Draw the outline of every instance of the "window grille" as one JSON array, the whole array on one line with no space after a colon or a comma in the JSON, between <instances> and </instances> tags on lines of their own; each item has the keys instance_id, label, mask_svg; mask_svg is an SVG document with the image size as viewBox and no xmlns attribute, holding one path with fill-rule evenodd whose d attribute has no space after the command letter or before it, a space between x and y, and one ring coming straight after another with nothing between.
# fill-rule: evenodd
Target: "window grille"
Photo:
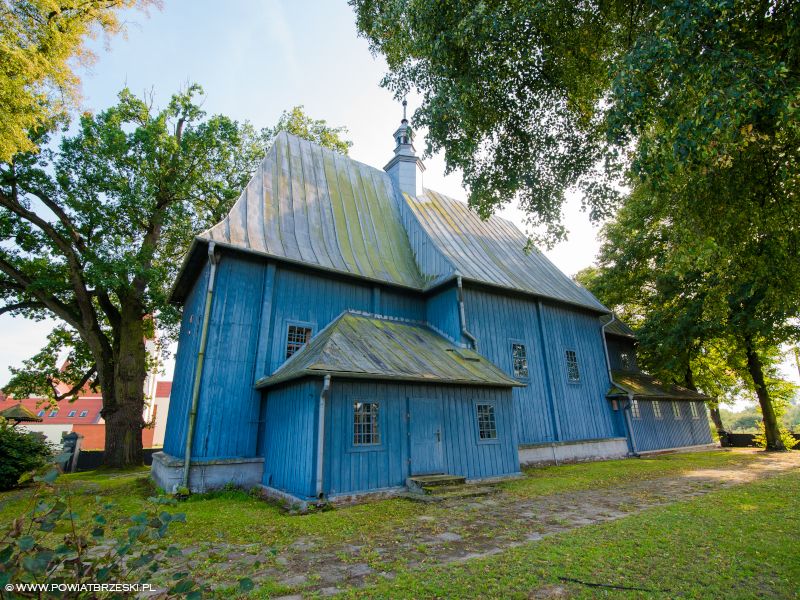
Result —
<instances>
[{"instance_id":1,"label":"window grille","mask_svg":"<svg viewBox=\"0 0 800 600\"><path fill-rule=\"evenodd\" d=\"M695 419L699 418L698 410L696 402L691 402L690 404L691 414L693 419Z\"/></svg>"},{"instance_id":2,"label":"window grille","mask_svg":"<svg viewBox=\"0 0 800 600\"><path fill-rule=\"evenodd\" d=\"M48 418L54 418L57 414L60 411L56 410L52 410L48 416Z\"/></svg>"},{"instance_id":3,"label":"window grille","mask_svg":"<svg viewBox=\"0 0 800 600\"><path fill-rule=\"evenodd\" d=\"M640 414L640 410L638 400L634 399L631 402L631 414L632 418L636 419L640 419L641 418Z\"/></svg>"},{"instance_id":4,"label":"window grille","mask_svg":"<svg viewBox=\"0 0 800 600\"><path fill-rule=\"evenodd\" d=\"M379 403L375 402L353 402L353 445L380 444L379 417Z\"/></svg>"},{"instance_id":5,"label":"window grille","mask_svg":"<svg viewBox=\"0 0 800 600\"><path fill-rule=\"evenodd\" d=\"M682 417L680 407L680 405L678 401L672 401L673 411L675 420L676 419L681 419Z\"/></svg>"},{"instance_id":6,"label":"window grille","mask_svg":"<svg viewBox=\"0 0 800 600\"><path fill-rule=\"evenodd\" d=\"M528 365L525 344L512 343L513 372L515 377L520 378L528 378Z\"/></svg>"},{"instance_id":7,"label":"window grille","mask_svg":"<svg viewBox=\"0 0 800 600\"><path fill-rule=\"evenodd\" d=\"M655 418L660 419L662 418L662 415L659 401L653 401L653 406L654 414Z\"/></svg>"},{"instance_id":8,"label":"window grille","mask_svg":"<svg viewBox=\"0 0 800 600\"><path fill-rule=\"evenodd\" d=\"M580 381L580 377L578 367L576 352L572 350L566 350L566 355L568 371L568 375L569 381Z\"/></svg>"},{"instance_id":9,"label":"window grille","mask_svg":"<svg viewBox=\"0 0 800 600\"><path fill-rule=\"evenodd\" d=\"M68 417L70 418L74 417L77 413L78 412L74 410L69 412Z\"/></svg>"},{"instance_id":10,"label":"window grille","mask_svg":"<svg viewBox=\"0 0 800 600\"><path fill-rule=\"evenodd\" d=\"M495 416L494 405L490 404L478 404L477 408L479 435L479 440L490 440L497 439L497 433Z\"/></svg>"},{"instance_id":11,"label":"window grille","mask_svg":"<svg viewBox=\"0 0 800 600\"><path fill-rule=\"evenodd\" d=\"M87 416L88 414L88 410L81 411L79 418L82 418Z\"/></svg>"},{"instance_id":12,"label":"window grille","mask_svg":"<svg viewBox=\"0 0 800 600\"><path fill-rule=\"evenodd\" d=\"M286 359L290 358L295 353L304 347L310 339L312 334L312 329L300 326L290 325L288 329L286 352Z\"/></svg>"},{"instance_id":13,"label":"window grille","mask_svg":"<svg viewBox=\"0 0 800 600\"><path fill-rule=\"evenodd\" d=\"M622 369L628 371L626 370L630 370L630 359L628 353L621 353L621 359Z\"/></svg>"}]
</instances>

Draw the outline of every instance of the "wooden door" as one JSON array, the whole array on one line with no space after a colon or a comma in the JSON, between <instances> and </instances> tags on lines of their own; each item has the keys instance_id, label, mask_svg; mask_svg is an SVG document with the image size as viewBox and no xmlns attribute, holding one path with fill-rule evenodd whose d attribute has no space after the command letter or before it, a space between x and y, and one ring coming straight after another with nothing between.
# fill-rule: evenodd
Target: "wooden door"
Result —
<instances>
[{"instance_id":1,"label":"wooden door","mask_svg":"<svg viewBox=\"0 0 800 600\"><path fill-rule=\"evenodd\" d=\"M442 413L440 400L431 398L409 398L409 409L410 471L412 475L427 475L444 473L444 465L442 447Z\"/></svg>"}]
</instances>

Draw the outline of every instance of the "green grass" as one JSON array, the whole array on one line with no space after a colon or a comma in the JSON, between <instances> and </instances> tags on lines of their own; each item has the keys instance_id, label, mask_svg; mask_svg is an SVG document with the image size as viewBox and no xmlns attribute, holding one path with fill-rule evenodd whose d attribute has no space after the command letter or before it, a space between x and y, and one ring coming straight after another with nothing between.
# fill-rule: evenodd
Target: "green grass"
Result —
<instances>
[{"instance_id":1,"label":"green grass","mask_svg":"<svg viewBox=\"0 0 800 600\"><path fill-rule=\"evenodd\" d=\"M800 596L800 475L793 472L710 494L698 500L650 510L612 523L587 527L503 552L492 557L452 566L400 573L392 582L378 581L376 585L362 590L350 590L346 598L456 598L473 599L494 598L523 599L546 596L547 589L563 587L569 598L686 598L740 600L758 598L791 599ZM648 592L595 588L563 581L559 577L652 590Z\"/></svg>"},{"instance_id":2,"label":"green grass","mask_svg":"<svg viewBox=\"0 0 800 600\"><path fill-rule=\"evenodd\" d=\"M708 468L740 468L760 459L765 455L751 452L731 451L677 454L636 460L621 460L565 465L557 467L534 468L525 471L526 479L508 483L503 485L505 491L521 498L529 498L557 493L615 486L664 477L676 476L689 471Z\"/></svg>"}]
</instances>

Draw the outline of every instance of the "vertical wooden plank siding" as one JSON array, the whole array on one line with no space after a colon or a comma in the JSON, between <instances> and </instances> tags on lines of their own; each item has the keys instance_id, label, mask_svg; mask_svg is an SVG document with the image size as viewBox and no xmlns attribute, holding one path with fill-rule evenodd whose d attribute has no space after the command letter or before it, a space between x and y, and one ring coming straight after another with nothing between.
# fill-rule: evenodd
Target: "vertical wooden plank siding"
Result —
<instances>
[{"instance_id":1,"label":"vertical wooden plank siding","mask_svg":"<svg viewBox=\"0 0 800 600\"><path fill-rule=\"evenodd\" d=\"M540 331L536 300L509 296L464 284L464 298L467 327L478 340L480 353L513 376L511 339L525 342L528 361L529 378L523 381L528 387L513 389L518 438L522 444L556 441L549 388L551 384L562 441L621 436L605 394L609 387L599 322L595 316L578 310L542 303L542 321L545 331ZM564 348L574 348L578 355L581 384L568 384ZM552 369L549 383L546 370L548 363Z\"/></svg>"},{"instance_id":2,"label":"vertical wooden plank siding","mask_svg":"<svg viewBox=\"0 0 800 600\"><path fill-rule=\"evenodd\" d=\"M456 282L454 281L448 284L444 284L440 290L427 296L425 307L425 321L429 323L453 339L463 343L469 341L462 338L460 323Z\"/></svg>"},{"instance_id":3,"label":"vertical wooden plank siding","mask_svg":"<svg viewBox=\"0 0 800 600\"><path fill-rule=\"evenodd\" d=\"M696 402L698 418L692 418L689 402L683 401L676 402L680 408L681 419L676 419L673 412L672 401L659 401L661 405L661 418L656 418L653 404L656 400L638 400L641 418L631 420L636 441L638 451L642 452L646 451L687 446L709 444L713 442L706 409L704 402Z\"/></svg>"},{"instance_id":4,"label":"vertical wooden plank siding","mask_svg":"<svg viewBox=\"0 0 800 600\"><path fill-rule=\"evenodd\" d=\"M258 409L258 398L253 389L253 380L266 267L263 261L223 255L218 265L209 328L192 453L196 458L227 458L253 456L255 451L256 423L254 417Z\"/></svg>"},{"instance_id":5,"label":"vertical wooden plank siding","mask_svg":"<svg viewBox=\"0 0 800 600\"><path fill-rule=\"evenodd\" d=\"M621 357L622 353L627 353L630 361L628 371L639 372L638 360L637 359L635 343L631 340L614 336L606 335L610 361L612 370L624 371L624 369Z\"/></svg>"},{"instance_id":6,"label":"vertical wooden plank siding","mask_svg":"<svg viewBox=\"0 0 800 600\"><path fill-rule=\"evenodd\" d=\"M199 344L209 275L209 267L207 263L204 271L197 277L184 305L175 363L175 367L163 448L164 452L176 456L183 456L186 440L186 432Z\"/></svg>"}]
</instances>

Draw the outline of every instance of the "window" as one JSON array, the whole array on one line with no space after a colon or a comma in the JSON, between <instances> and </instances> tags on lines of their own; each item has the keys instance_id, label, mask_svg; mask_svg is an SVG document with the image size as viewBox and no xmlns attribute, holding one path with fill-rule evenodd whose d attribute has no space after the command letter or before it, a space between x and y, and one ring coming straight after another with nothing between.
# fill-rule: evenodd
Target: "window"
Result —
<instances>
[{"instance_id":1,"label":"window","mask_svg":"<svg viewBox=\"0 0 800 600\"><path fill-rule=\"evenodd\" d=\"M479 440L484 441L497 439L497 434L494 405L492 404L477 404L478 428L479 436Z\"/></svg>"},{"instance_id":2,"label":"window","mask_svg":"<svg viewBox=\"0 0 800 600\"><path fill-rule=\"evenodd\" d=\"M629 354L626 352L620 354L622 369L625 370L630 370L630 361Z\"/></svg>"},{"instance_id":3,"label":"window","mask_svg":"<svg viewBox=\"0 0 800 600\"><path fill-rule=\"evenodd\" d=\"M636 419L640 419L641 418L640 414L640 410L638 400L634 399L631 402L631 414L632 418Z\"/></svg>"},{"instance_id":4,"label":"window","mask_svg":"<svg viewBox=\"0 0 800 600\"><path fill-rule=\"evenodd\" d=\"M40 410L39 412L38 410L37 416L41 418L42 417L44 416L46 411L44 410Z\"/></svg>"},{"instance_id":5,"label":"window","mask_svg":"<svg viewBox=\"0 0 800 600\"><path fill-rule=\"evenodd\" d=\"M379 403L375 402L353 402L353 445L380 445L379 417Z\"/></svg>"},{"instance_id":6,"label":"window","mask_svg":"<svg viewBox=\"0 0 800 600\"><path fill-rule=\"evenodd\" d=\"M295 353L304 347L310 339L312 335L312 328L298 325L289 325L288 328L287 344L286 349L286 359L290 358Z\"/></svg>"},{"instance_id":7,"label":"window","mask_svg":"<svg viewBox=\"0 0 800 600\"><path fill-rule=\"evenodd\" d=\"M88 410L84 410L83 412L82 410L79 416L81 418L82 418L86 417L88 414Z\"/></svg>"},{"instance_id":8,"label":"window","mask_svg":"<svg viewBox=\"0 0 800 600\"><path fill-rule=\"evenodd\" d=\"M515 378L528 378L528 366L526 348L524 343L512 342L512 352L513 374Z\"/></svg>"},{"instance_id":9,"label":"window","mask_svg":"<svg viewBox=\"0 0 800 600\"><path fill-rule=\"evenodd\" d=\"M57 414L59 412L57 408L56 410L52 410L48 416L48 418L54 418Z\"/></svg>"},{"instance_id":10,"label":"window","mask_svg":"<svg viewBox=\"0 0 800 600\"><path fill-rule=\"evenodd\" d=\"M691 402L690 404L691 414L693 419L695 419L699 418L697 403L695 402Z\"/></svg>"},{"instance_id":11,"label":"window","mask_svg":"<svg viewBox=\"0 0 800 600\"><path fill-rule=\"evenodd\" d=\"M656 400L657 401L653 401L653 407L654 415L656 419L661 419L662 415L660 406L660 402Z\"/></svg>"},{"instance_id":12,"label":"window","mask_svg":"<svg viewBox=\"0 0 800 600\"><path fill-rule=\"evenodd\" d=\"M568 372L568 378L570 382L580 382L580 377L578 367L576 352L573 350L566 350L566 356Z\"/></svg>"},{"instance_id":13,"label":"window","mask_svg":"<svg viewBox=\"0 0 800 600\"><path fill-rule=\"evenodd\" d=\"M68 415L68 418L71 418L75 416L77 412L78 411L72 410L74 411L70 411Z\"/></svg>"},{"instance_id":14,"label":"window","mask_svg":"<svg viewBox=\"0 0 800 600\"><path fill-rule=\"evenodd\" d=\"M675 420L676 419L681 419L682 417L680 407L680 405L678 401L672 401L673 411Z\"/></svg>"}]
</instances>

